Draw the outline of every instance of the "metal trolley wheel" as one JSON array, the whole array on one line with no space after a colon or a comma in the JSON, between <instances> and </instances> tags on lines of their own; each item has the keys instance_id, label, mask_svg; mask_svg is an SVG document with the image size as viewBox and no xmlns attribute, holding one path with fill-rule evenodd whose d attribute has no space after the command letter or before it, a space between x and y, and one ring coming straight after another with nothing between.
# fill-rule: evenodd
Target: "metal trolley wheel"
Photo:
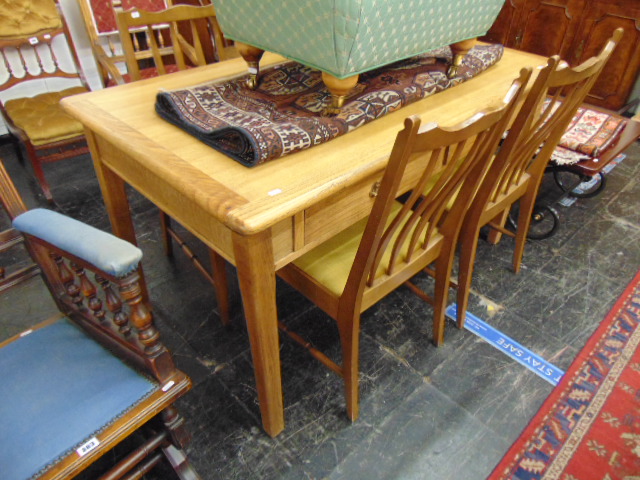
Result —
<instances>
[{"instance_id":1,"label":"metal trolley wheel","mask_svg":"<svg viewBox=\"0 0 640 480\"><path fill-rule=\"evenodd\" d=\"M529 230L527 234L527 238L535 240L540 240L548 238L555 234L558 228L560 222L558 214L552 207L545 205L535 205L530 224ZM510 226L515 230L517 226L519 211L519 205L516 203L511 210L508 219Z\"/></svg>"},{"instance_id":2,"label":"metal trolley wheel","mask_svg":"<svg viewBox=\"0 0 640 480\"><path fill-rule=\"evenodd\" d=\"M604 174L600 172L592 177L575 172L569 167L559 167L557 166L553 168L553 176L556 183L563 191L571 196L579 198L590 198L599 194L604 188L606 184L606 180ZM582 190L578 192L573 191L579 184L591 181L591 180L595 180L594 184L590 186L586 190Z\"/></svg>"}]
</instances>

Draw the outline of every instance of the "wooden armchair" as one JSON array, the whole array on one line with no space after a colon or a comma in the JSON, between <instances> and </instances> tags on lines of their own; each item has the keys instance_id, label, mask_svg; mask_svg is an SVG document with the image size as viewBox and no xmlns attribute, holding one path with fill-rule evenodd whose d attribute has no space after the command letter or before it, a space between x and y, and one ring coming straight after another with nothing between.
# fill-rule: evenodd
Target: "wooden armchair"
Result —
<instances>
[{"instance_id":1,"label":"wooden armchair","mask_svg":"<svg viewBox=\"0 0 640 480\"><path fill-rule=\"evenodd\" d=\"M58 315L0 343L0 462L3 480L44 479L68 479L77 475L127 437L142 444L112 467L104 478L138 478L166 457L181 479L198 479L182 450L188 439L183 420L172 404L192 387L189 378L175 367L171 354L162 344L151 314L143 300L137 269L142 254L139 249L110 235L52 211L40 209L27 211L0 161L0 199L13 221L15 228L23 234L28 251L41 269L44 280L60 311Z\"/></svg>"},{"instance_id":2,"label":"wooden armchair","mask_svg":"<svg viewBox=\"0 0 640 480\"><path fill-rule=\"evenodd\" d=\"M311 350L315 357L341 376L345 383L347 411L352 421L358 417L359 327L361 313L432 263L436 264L436 283L433 299L412 285L412 289L433 305L434 342L438 345L442 340L442 321L447 300L449 279L457 240L462 220L479 182L489 167L497 146L530 72L526 71L514 85L507 103L497 108L479 113L465 122L449 128L430 124L422 126L418 116L406 118L404 129L399 132L381 181L372 186L371 195L374 199L370 216L327 241L278 271L279 275L313 301L338 323L342 350L342 365L338 365L316 349ZM396 199L409 190L411 195L401 203ZM295 333L294 341L301 338Z\"/></svg>"},{"instance_id":3,"label":"wooden armchair","mask_svg":"<svg viewBox=\"0 0 640 480\"><path fill-rule=\"evenodd\" d=\"M457 305L457 323L461 329L464 325L480 227L487 225L494 230L489 237L490 242L497 243L502 233L515 237L515 247L513 255L513 269L517 274L520 270L527 234L543 174L553 152L574 115L593 85L622 36L622 29L617 29L598 55L589 59L575 68L570 68L556 56L550 58L544 68L540 70L515 120L491 170L485 179L466 217L461 235L461 243ZM519 201L519 212L516 234L504 228L511 206Z\"/></svg>"},{"instance_id":4,"label":"wooden armchair","mask_svg":"<svg viewBox=\"0 0 640 480\"><path fill-rule=\"evenodd\" d=\"M52 201L52 195L43 171L43 164L77 156L88 152L82 125L63 111L59 105L59 100L64 97L88 91L88 87L77 65L76 52L71 43L67 28L55 2L51 0L16 0L11 2L11 7L3 10L13 18L3 18L3 24L0 30L0 69L5 71L0 77L5 80L0 86L3 100L0 106L0 113L17 145L18 155L22 157L19 144L23 144L36 178L47 200ZM46 86L44 93L33 95L34 91L42 90Z\"/></svg>"}]
</instances>

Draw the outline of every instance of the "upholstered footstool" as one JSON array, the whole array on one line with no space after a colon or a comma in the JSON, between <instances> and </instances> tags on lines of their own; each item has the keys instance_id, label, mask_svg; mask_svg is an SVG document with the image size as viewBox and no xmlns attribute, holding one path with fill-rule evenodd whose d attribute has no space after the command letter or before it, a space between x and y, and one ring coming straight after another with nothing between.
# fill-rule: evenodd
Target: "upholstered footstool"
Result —
<instances>
[{"instance_id":1,"label":"upholstered footstool","mask_svg":"<svg viewBox=\"0 0 640 480\"><path fill-rule=\"evenodd\" d=\"M322 77L333 98L328 113L337 113L349 91L358 83L358 74L450 44L453 53L452 64L448 73L454 76L466 53L475 45L477 37L485 34L494 22L505 0L234 0L215 0L217 18L225 36L235 41L238 50L249 66L248 86L254 89L258 81L260 59L265 49L322 71Z\"/></svg>"}]
</instances>

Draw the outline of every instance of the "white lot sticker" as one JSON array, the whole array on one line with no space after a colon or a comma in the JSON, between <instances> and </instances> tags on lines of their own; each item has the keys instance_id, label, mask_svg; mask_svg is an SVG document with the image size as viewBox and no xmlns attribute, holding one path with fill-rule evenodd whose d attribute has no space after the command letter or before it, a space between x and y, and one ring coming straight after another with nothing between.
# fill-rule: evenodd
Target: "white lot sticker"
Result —
<instances>
[{"instance_id":1,"label":"white lot sticker","mask_svg":"<svg viewBox=\"0 0 640 480\"><path fill-rule=\"evenodd\" d=\"M281 191L283 190L279 189L280 188L269 191L268 194L270 196L274 196L279 194L283 192Z\"/></svg>"},{"instance_id":2,"label":"white lot sticker","mask_svg":"<svg viewBox=\"0 0 640 480\"><path fill-rule=\"evenodd\" d=\"M99 440L95 437L91 438L91 439L81 446L76 450L77 454L81 457L85 455L94 449L100 444Z\"/></svg>"}]
</instances>

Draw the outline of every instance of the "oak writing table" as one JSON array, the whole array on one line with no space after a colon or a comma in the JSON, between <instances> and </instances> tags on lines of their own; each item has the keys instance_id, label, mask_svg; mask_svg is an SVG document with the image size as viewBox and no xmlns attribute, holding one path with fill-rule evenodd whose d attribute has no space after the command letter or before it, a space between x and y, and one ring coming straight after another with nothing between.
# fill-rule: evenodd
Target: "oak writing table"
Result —
<instances>
[{"instance_id":1,"label":"oak writing table","mask_svg":"<svg viewBox=\"0 0 640 480\"><path fill-rule=\"evenodd\" d=\"M369 194L374 183L380 178L403 119L412 114L422 114L423 121L451 125L466 119L479 110L502 99L522 67L542 65L546 59L533 54L505 49L504 57L495 65L471 80L415 103L324 144L253 168L248 168L218 152L157 116L154 110L155 96L160 89L171 90L244 74L247 68L242 59L236 59L64 99L62 107L83 123L114 234L135 243L135 235L125 189L128 183L236 266L248 329L263 425L268 435L275 436L284 428L284 418L275 291L275 271L369 213L373 200ZM284 61L282 57L267 53L263 60L264 67Z\"/></svg>"}]
</instances>

